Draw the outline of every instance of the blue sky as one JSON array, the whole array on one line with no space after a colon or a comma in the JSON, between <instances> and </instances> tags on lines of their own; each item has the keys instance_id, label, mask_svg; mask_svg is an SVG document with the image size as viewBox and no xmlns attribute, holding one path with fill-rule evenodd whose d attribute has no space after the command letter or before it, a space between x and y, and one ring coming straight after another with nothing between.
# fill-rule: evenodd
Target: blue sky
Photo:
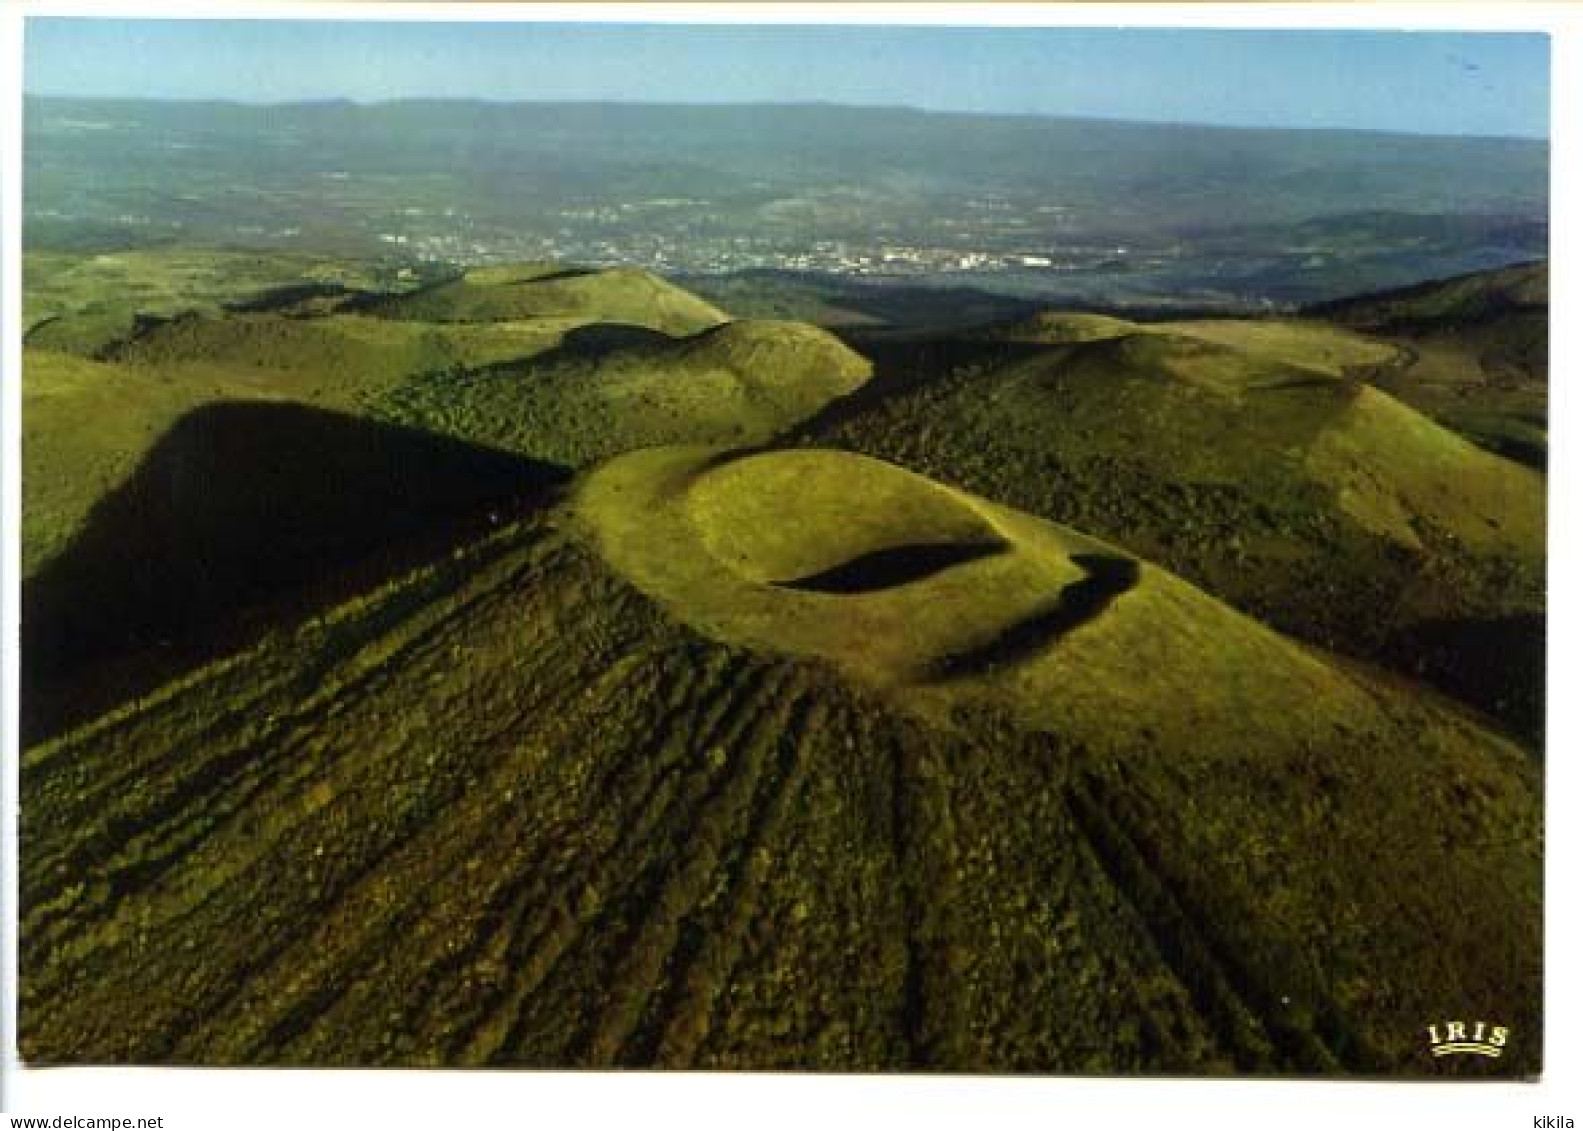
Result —
<instances>
[{"instance_id":1,"label":"blue sky","mask_svg":"<svg viewBox=\"0 0 1583 1131\"><path fill-rule=\"evenodd\" d=\"M1549 50L1546 36L1530 34L1264 30L1052 29L599 25L329 21L212 21L32 18L26 24L25 90L35 94L265 102L333 98L373 101L415 97L660 102L826 102L892 105L981 113L1027 113L1252 126L1338 127L1450 134L1549 136Z\"/></svg>"}]
</instances>

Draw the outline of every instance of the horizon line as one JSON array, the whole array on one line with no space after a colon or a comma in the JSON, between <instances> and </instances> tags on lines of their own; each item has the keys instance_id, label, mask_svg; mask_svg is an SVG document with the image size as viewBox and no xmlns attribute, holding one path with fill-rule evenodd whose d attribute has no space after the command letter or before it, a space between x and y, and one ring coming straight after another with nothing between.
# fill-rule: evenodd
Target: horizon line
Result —
<instances>
[{"instance_id":1,"label":"horizon line","mask_svg":"<svg viewBox=\"0 0 1583 1131\"><path fill-rule=\"evenodd\" d=\"M1348 133L1436 139L1521 141L1551 144L1551 133L1454 133L1351 125L1273 124L1242 124L1199 120L1053 113L1042 111L988 111L943 109L900 103L843 102L827 100L648 100L613 98L494 98L482 95L416 95L369 100L333 95L321 97L265 100L219 97L71 94L30 91L23 87L23 99L134 104L214 106L248 109L265 109L345 106L366 109L418 104L484 105L501 107L524 106L626 107L664 109L835 109L901 112L940 117L1075 122L1250 132Z\"/></svg>"}]
</instances>

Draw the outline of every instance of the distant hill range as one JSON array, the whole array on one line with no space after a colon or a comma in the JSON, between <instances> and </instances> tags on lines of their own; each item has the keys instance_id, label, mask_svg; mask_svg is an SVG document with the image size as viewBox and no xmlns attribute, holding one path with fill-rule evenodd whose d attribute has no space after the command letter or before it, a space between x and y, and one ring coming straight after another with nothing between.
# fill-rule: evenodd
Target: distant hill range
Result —
<instances>
[{"instance_id":1,"label":"distant hill range","mask_svg":"<svg viewBox=\"0 0 1583 1131\"><path fill-rule=\"evenodd\" d=\"M713 273L780 265L832 276L966 282L1071 303L1289 305L1543 256L1548 232L1548 145L1544 141L1315 130L1240 129L1040 117L984 116L828 105L695 106L453 102L234 104L32 99L25 106L29 246L85 249L178 243L425 256L456 261L570 259Z\"/></svg>"},{"instance_id":2,"label":"distant hill range","mask_svg":"<svg viewBox=\"0 0 1583 1131\"><path fill-rule=\"evenodd\" d=\"M251 134L271 157L308 168L335 153L329 172L434 173L436 158L455 164L454 176L487 178L509 170L522 197L546 188L589 190L593 199L639 200L665 193L705 191L731 201L794 185L800 189L856 185L901 196L1037 190L1051 205L1125 222L1124 236L1144 230L1280 222L1375 209L1422 213L1520 213L1545 208L1548 145L1527 139L1446 137L1319 129L1252 129L1025 116L994 116L832 105L667 105L413 101L363 104L328 102L257 106L208 102L90 101L29 98L26 103L26 127L58 146L118 135L128 140L164 130L173 138L201 131L213 145ZM167 148L161 158L183 164L196 158Z\"/></svg>"}]
</instances>

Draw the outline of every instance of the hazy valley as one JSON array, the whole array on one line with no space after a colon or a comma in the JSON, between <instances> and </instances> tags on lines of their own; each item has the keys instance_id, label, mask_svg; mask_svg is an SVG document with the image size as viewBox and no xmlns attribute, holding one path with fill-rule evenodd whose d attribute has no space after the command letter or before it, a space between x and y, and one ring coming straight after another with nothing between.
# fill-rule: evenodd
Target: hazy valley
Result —
<instances>
[{"instance_id":1,"label":"hazy valley","mask_svg":"<svg viewBox=\"0 0 1583 1131\"><path fill-rule=\"evenodd\" d=\"M216 245L468 264L555 260L720 278L755 270L842 288L875 302L872 284L972 285L1049 303L1288 309L1300 304L1543 257L1548 245L1548 147L1539 141L1326 130L1255 130L832 106L656 106L608 103L332 102L278 106L28 99L24 124L28 149L26 238L33 249ZM116 169L108 183L91 176L99 168Z\"/></svg>"}]
</instances>

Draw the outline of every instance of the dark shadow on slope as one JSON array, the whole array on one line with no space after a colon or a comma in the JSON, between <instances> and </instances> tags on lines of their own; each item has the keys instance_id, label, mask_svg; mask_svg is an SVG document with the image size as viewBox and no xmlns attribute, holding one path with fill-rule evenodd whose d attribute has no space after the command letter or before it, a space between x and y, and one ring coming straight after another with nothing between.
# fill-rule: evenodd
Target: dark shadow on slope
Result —
<instances>
[{"instance_id":1,"label":"dark shadow on slope","mask_svg":"<svg viewBox=\"0 0 1583 1131\"><path fill-rule=\"evenodd\" d=\"M1548 472L1548 442L1517 437L1475 432L1457 428L1453 425L1444 425L1487 451L1542 473Z\"/></svg>"},{"instance_id":2,"label":"dark shadow on slope","mask_svg":"<svg viewBox=\"0 0 1583 1131\"><path fill-rule=\"evenodd\" d=\"M405 304L432 297L437 293L462 281L464 275L460 272L430 278L414 289L400 292L376 291L359 291L348 296L340 308L344 312L387 318L399 321L408 320L401 312L401 307Z\"/></svg>"},{"instance_id":3,"label":"dark shadow on slope","mask_svg":"<svg viewBox=\"0 0 1583 1131\"><path fill-rule=\"evenodd\" d=\"M187 414L162 438L129 480L97 504L79 536L23 587L23 676L28 685L57 681L117 655L161 647L305 582L330 578L364 555L511 511L567 476L562 468L431 434L292 404L232 402L207 406Z\"/></svg>"},{"instance_id":4,"label":"dark shadow on slope","mask_svg":"<svg viewBox=\"0 0 1583 1131\"><path fill-rule=\"evenodd\" d=\"M982 341L969 338L940 338L916 341L883 341L842 334L840 340L873 364L872 376L851 392L833 399L811 417L787 430L777 439L786 444L819 443L846 422L881 407L886 400L928 385L990 376L1012 364L1063 349L1059 347Z\"/></svg>"},{"instance_id":5,"label":"dark shadow on slope","mask_svg":"<svg viewBox=\"0 0 1583 1131\"><path fill-rule=\"evenodd\" d=\"M778 588L829 594L854 594L880 591L922 580L956 566L1004 553L1009 545L1003 541L903 545L868 552L821 572L796 579L776 582Z\"/></svg>"},{"instance_id":6,"label":"dark shadow on slope","mask_svg":"<svg viewBox=\"0 0 1583 1131\"><path fill-rule=\"evenodd\" d=\"M981 674L1037 655L1069 633L1101 615L1117 597L1134 587L1140 576L1139 564L1131 559L1099 554L1076 555L1071 559L1086 570L1086 577L1064 587L1053 601L984 644L939 658L932 666L930 678L945 680Z\"/></svg>"},{"instance_id":7,"label":"dark shadow on slope","mask_svg":"<svg viewBox=\"0 0 1583 1131\"><path fill-rule=\"evenodd\" d=\"M468 379L486 380L520 378L530 374L548 372L565 367L586 365L626 351L661 350L686 341L644 326L625 323L606 322L583 325L566 332L558 345L525 358L514 358L480 365L466 370Z\"/></svg>"},{"instance_id":8,"label":"dark shadow on slope","mask_svg":"<svg viewBox=\"0 0 1583 1131\"><path fill-rule=\"evenodd\" d=\"M1343 379L1328 376L1314 375L1292 375L1246 386L1248 393L1280 392L1301 389L1314 389L1331 390L1339 385L1345 386L1350 384Z\"/></svg>"},{"instance_id":9,"label":"dark shadow on slope","mask_svg":"<svg viewBox=\"0 0 1583 1131\"><path fill-rule=\"evenodd\" d=\"M295 308L308 304L330 302L342 303L360 301L365 293L334 282L301 282L274 287L253 296L225 303L223 308L232 313L289 313Z\"/></svg>"},{"instance_id":10,"label":"dark shadow on slope","mask_svg":"<svg viewBox=\"0 0 1583 1131\"><path fill-rule=\"evenodd\" d=\"M1492 716L1537 751L1542 751L1545 721L1545 617L1533 614L1486 619L1458 618L1429 621L1395 634L1386 644L1385 653L1395 665Z\"/></svg>"},{"instance_id":11,"label":"dark shadow on slope","mask_svg":"<svg viewBox=\"0 0 1583 1131\"><path fill-rule=\"evenodd\" d=\"M850 277L817 272L761 268L740 270L723 276L684 273L668 276L673 282L738 317L784 318L824 325L829 329L846 328L820 321L819 308L853 312L877 322L863 331L883 336L923 332L932 335L1024 317L1044 307L1045 303L969 287L945 287L892 282L854 282Z\"/></svg>"},{"instance_id":12,"label":"dark shadow on slope","mask_svg":"<svg viewBox=\"0 0 1583 1131\"><path fill-rule=\"evenodd\" d=\"M571 266L548 271L544 274L492 284L473 284L484 286L520 286L596 275L600 272L594 268Z\"/></svg>"},{"instance_id":13,"label":"dark shadow on slope","mask_svg":"<svg viewBox=\"0 0 1583 1131\"><path fill-rule=\"evenodd\" d=\"M561 353L583 359L600 357L616 351L643 346L664 346L673 344L679 340L661 331L640 325L616 322L599 322L576 327L563 334L560 346L544 355L538 355L541 360Z\"/></svg>"}]
</instances>

